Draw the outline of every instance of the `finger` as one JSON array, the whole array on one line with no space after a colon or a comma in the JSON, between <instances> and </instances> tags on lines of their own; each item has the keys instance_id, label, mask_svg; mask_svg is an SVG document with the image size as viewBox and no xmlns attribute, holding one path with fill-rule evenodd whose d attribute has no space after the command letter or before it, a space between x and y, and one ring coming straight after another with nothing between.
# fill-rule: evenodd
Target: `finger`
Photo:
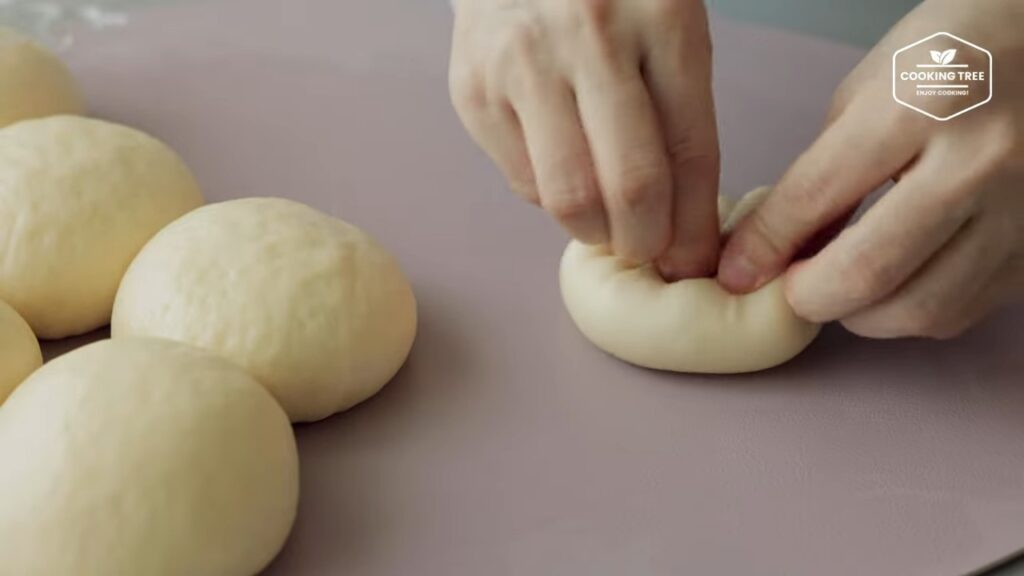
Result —
<instances>
[{"instance_id":1,"label":"finger","mask_svg":"<svg viewBox=\"0 0 1024 576\"><path fill-rule=\"evenodd\" d=\"M983 218L970 220L944 248L916 273L911 280L880 302L843 319L843 324L852 332L870 338L893 338L915 336L938 338L948 338L958 335L984 314L988 298L981 298L1006 262L1009 255L1009 245L1001 235L993 233Z\"/></svg>"},{"instance_id":2,"label":"finger","mask_svg":"<svg viewBox=\"0 0 1024 576\"><path fill-rule=\"evenodd\" d=\"M924 145L924 130L918 121L885 105L888 116L880 115L879 111L865 109L866 104L855 103L819 137L815 143L796 160L764 203L739 225L724 248L719 269L719 281L730 291L743 293L756 289L782 272L801 246L816 233L852 210L876 188L888 180L913 158Z\"/></svg>"},{"instance_id":3,"label":"finger","mask_svg":"<svg viewBox=\"0 0 1024 576\"><path fill-rule=\"evenodd\" d=\"M540 202L521 127L515 114L507 100L493 97L489 92L481 74L476 74L453 56L449 79L450 94L455 111L470 135L499 168L512 190L532 203Z\"/></svg>"},{"instance_id":4,"label":"finger","mask_svg":"<svg viewBox=\"0 0 1024 576\"><path fill-rule=\"evenodd\" d=\"M671 175L657 116L638 69L622 67L620 73L613 73L611 66L596 66L576 80L576 93L583 125L593 156L595 169L607 212L613 250L617 255L635 262L648 262L660 255L668 245L670 233L670 201Z\"/></svg>"},{"instance_id":5,"label":"finger","mask_svg":"<svg viewBox=\"0 0 1024 576\"><path fill-rule=\"evenodd\" d=\"M964 158L962 151L940 142L926 149L917 166L865 213L858 222L846 230L816 256L795 268L787 278L787 298L798 314L812 321L823 322L847 317L881 300L898 288L942 248L978 209L978 191L990 172L985 162L973 165L955 160Z\"/></svg>"},{"instance_id":6,"label":"finger","mask_svg":"<svg viewBox=\"0 0 1024 576\"><path fill-rule=\"evenodd\" d=\"M581 126L574 96L568 84L554 80L524 85L522 91L512 98L525 134L526 146L536 180L541 205L560 222L569 233L582 242L590 244L606 244L610 238L606 215L587 141Z\"/></svg>"},{"instance_id":7,"label":"finger","mask_svg":"<svg viewBox=\"0 0 1024 576\"><path fill-rule=\"evenodd\" d=\"M525 143L523 132L514 111L507 104L467 116L463 122L471 136L499 168L506 180L510 189L531 203L540 204L540 199L533 171Z\"/></svg>"},{"instance_id":8,"label":"finger","mask_svg":"<svg viewBox=\"0 0 1024 576\"><path fill-rule=\"evenodd\" d=\"M794 257L794 261L800 261L808 259L816 255L837 237L838 237L854 217L856 210L851 210L842 216L814 234L809 240L805 242Z\"/></svg>"},{"instance_id":9,"label":"finger","mask_svg":"<svg viewBox=\"0 0 1024 576\"><path fill-rule=\"evenodd\" d=\"M672 201L671 240L668 248L656 263L662 275L668 281L714 275L720 246L717 205L720 163L718 135L711 87L710 44L704 15L699 14L700 28L690 35L671 34L654 38L645 57L644 76L662 127L672 178Z\"/></svg>"}]
</instances>

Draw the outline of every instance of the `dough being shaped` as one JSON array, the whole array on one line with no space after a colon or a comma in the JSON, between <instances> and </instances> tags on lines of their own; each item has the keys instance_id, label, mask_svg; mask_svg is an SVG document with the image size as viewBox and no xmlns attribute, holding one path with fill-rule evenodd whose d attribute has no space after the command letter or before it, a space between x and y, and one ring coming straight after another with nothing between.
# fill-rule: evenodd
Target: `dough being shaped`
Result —
<instances>
[{"instance_id":1,"label":"dough being shaped","mask_svg":"<svg viewBox=\"0 0 1024 576\"><path fill-rule=\"evenodd\" d=\"M695 373L738 373L762 370L786 362L801 352L816 336L821 327L798 318L785 300L781 278L748 295L731 295L712 278L692 279L666 284L652 265L630 266L610 253L606 247L587 246L574 241L568 245L561 262L560 281L564 302L577 327L597 347L626 362L654 369ZM729 200L721 199L719 206L723 234L727 234L769 192L766 187L749 193L731 210Z\"/></svg>"},{"instance_id":2,"label":"dough being shaped","mask_svg":"<svg viewBox=\"0 0 1024 576\"><path fill-rule=\"evenodd\" d=\"M97 120L71 116L58 116L24 121L0 130L0 296L21 314L40 338L53 339L85 333L108 323L116 290L128 265L147 240L168 223L202 203L202 197L193 176L177 155L162 143L136 130Z\"/></svg>"},{"instance_id":3,"label":"dough being shaped","mask_svg":"<svg viewBox=\"0 0 1024 576\"><path fill-rule=\"evenodd\" d=\"M0 405L2 405L11 392L30 374L42 365L42 354L37 340L30 327L15 310L4 302L0 300Z\"/></svg>"},{"instance_id":4,"label":"dough being shaped","mask_svg":"<svg viewBox=\"0 0 1024 576\"><path fill-rule=\"evenodd\" d=\"M294 436L286 415L268 392L244 371L225 360L182 344L154 339L123 339L92 344L52 361L28 378L11 396L0 412L0 533L0 556L5 574L24 576L200 575L252 576L266 566L283 546L296 516L299 490L298 458Z\"/></svg>"},{"instance_id":5,"label":"dough being shaped","mask_svg":"<svg viewBox=\"0 0 1024 576\"><path fill-rule=\"evenodd\" d=\"M41 45L12 29L0 26L0 128L22 120L61 114L83 114L84 105L75 81L66 67L57 57Z\"/></svg>"},{"instance_id":6,"label":"dough being shaped","mask_svg":"<svg viewBox=\"0 0 1024 576\"><path fill-rule=\"evenodd\" d=\"M410 351L416 330L416 305L412 289L395 259L362 230L296 202L274 198L250 198L206 206L174 222L150 241L131 265L118 292L113 312L112 333L115 338L136 335L163 337L184 342L218 353L245 368L267 386L294 422L319 420L357 404L379 391L398 371Z\"/></svg>"}]
</instances>

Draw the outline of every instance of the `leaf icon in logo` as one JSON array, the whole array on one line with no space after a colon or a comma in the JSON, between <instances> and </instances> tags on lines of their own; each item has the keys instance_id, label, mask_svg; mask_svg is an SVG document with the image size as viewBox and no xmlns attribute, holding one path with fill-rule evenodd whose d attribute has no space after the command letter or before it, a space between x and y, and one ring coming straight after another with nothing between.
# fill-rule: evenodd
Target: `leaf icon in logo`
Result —
<instances>
[{"instance_id":1,"label":"leaf icon in logo","mask_svg":"<svg viewBox=\"0 0 1024 576\"><path fill-rule=\"evenodd\" d=\"M949 49L941 53L941 64L946 65L953 61L957 52L957 49Z\"/></svg>"},{"instance_id":2,"label":"leaf icon in logo","mask_svg":"<svg viewBox=\"0 0 1024 576\"><path fill-rule=\"evenodd\" d=\"M943 52L935 50L930 51L931 57L934 63L939 64L943 64L942 59L943 61Z\"/></svg>"}]
</instances>

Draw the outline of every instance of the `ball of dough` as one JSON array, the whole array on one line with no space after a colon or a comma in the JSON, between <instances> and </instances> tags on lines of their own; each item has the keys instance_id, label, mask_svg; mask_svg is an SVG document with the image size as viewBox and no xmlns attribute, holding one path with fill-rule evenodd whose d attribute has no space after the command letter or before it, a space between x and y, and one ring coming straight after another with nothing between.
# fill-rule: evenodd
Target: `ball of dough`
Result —
<instances>
[{"instance_id":1,"label":"ball of dough","mask_svg":"<svg viewBox=\"0 0 1024 576\"><path fill-rule=\"evenodd\" d=\"M0 130L0 297L17 309L40 338L53 339L85 333L108 323L115 293L126 268L145 242L166 224L202 203L202 196L190 172L174 152L160 142L136 130L98 120L69 116L24 121Z\"/></svg>"},{"instance_id":2,"label":"ball of dough","mask_svg":"<svg viewBox=\"0 0 1024 576\"><path fill-rule=\"evenodd\" d=\"M37 340L30 327L15 310L4 302L0 300L0 405L2 405L11 392L30 374L42 365L42 354Z\"/></svg>"},{"instance_id":3,"label":"ball of dough","mask_svg":"<svg viewBox=\"0 0 1024 576\"><path fill-rule=\"evenodd\" d=\"M181 344L153 339L121 339L89 345L52 361L23 383L0 411L0 525L0 552L4 574L27 576L71 575L82 576L142 575L251 576L267 565L283 546L296 516L299 486L297 449L288 419L272 397L252 377L225 360Z\"/></svg>"},{"instance_id":4,"label":"ball of dough","mask_svg":"<svg viewBox=\"0 0 1024 576\"><path fill-rule=\"evenodd\" d=\"M416 303L410 286L395 259L360 229L303 205L279 198L250 198L206 206L178 220L151 240L131 265L117 294L112 321L112 336L156 336L182 341L221 354L249 370L275 395L293 421L315 421L352 406L376 393L393 377L408 355L416 332Z\"/></svg>"},{"instance_id":5,"label":"ball of dough","mask_svg":"<svg viewBox=\"0 0 1024 576\"><path fill-rule=\"evenodd\" d=\"M798 318L785 300L781 278L750 294L733 296L712 279L704 278L665 283L652 265L631 266L613 255L605 247L587 246L574 241L569 244L563 256L560 271L561 290L567 310L581 332L599 348L629 363L660 370L697 373L739 373L763 370L785 362L797 355L816 337L820 327ZM746 196L731 210L727 199L719 202L724 234L728 233L763 197L769 189L759 189Z\"/></svg>"},{"instance_id":6,"label":"ball of dough","mask_svg":"<svg viewBox=\"0 0 1024 576\"><path fill-rule=\"evenodd\" d=\"M21 120L61 114L80 114L84 112L84 105L74 79L63 63L44 47L12 29L0 26L0 128Z\"/></svg>"}]
</instances>

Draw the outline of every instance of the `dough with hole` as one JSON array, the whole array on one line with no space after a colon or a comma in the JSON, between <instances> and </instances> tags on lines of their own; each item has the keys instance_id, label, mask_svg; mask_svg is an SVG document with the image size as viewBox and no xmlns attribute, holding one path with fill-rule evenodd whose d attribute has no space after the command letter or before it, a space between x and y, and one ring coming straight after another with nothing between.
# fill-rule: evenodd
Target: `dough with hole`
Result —
<instances>
[{"instance_id":1,"label":"dough with hole","mask_svg":"<svg viewBox=\"0 0 1024 576\"><path fill-rule=\"evenodd\" d=\"M561 261L560 280L564 302L577 327L595 345L610 354L632 364L662 370L699 373L736 373L758 371L786 362L801 352L817 335L820 327L796 316L784 297L782 280L778 279L749 295L733 295L721 288L717 281L709 278L685 280L670 284L663 281L652 265L630 266L614 256L604 247L587 246L574 241L567 248ZM719 205L723 232L728 233L768 192L767 187L749 193L733 209L724 198Z\"/></svg>"}]
</instances>

